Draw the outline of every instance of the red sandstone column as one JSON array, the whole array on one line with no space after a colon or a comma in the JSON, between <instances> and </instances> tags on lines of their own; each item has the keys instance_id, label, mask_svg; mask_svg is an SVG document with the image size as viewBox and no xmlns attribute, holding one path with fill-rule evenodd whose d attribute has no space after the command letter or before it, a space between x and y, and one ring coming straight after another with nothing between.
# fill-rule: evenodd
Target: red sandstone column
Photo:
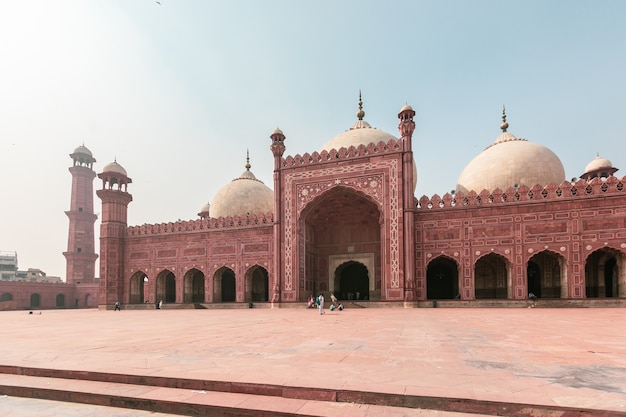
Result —
<instances>
[{"instance_id":1,"label":"red sandstone column","mask_svg":"<svg viewBox=\"0 0 626 417\"><path fill-rule=\"evenodd\" d=\"M404 240L403 244L404 272L404 301L414 301L416 298L415 283L415 259L414 212L415 208L413 206L414 196L413 183L414 185L413 170L412 135L415 129L415 123L413 119L415 112L408 104L403 106L398 115L400 122L398 127L403 145L403 167L402 171L403 203L403 214Z\"/></svg>"},{"instance_id":2,"label":"red sandstone column","mask_svg":"<svg viewBox=\"0 0 626 417\"><path fill-rule=\"evenodd\" d=\"M282 156L286 148L284 144L285 137L282 131L276 128L270 137L272 141L270 148L274 156L274 214L273 235L274 239L273 254L274 260L273 267L274 271L272 279L272 293L270 299L272 303L280 301L281 295L281 288L283 280L282 261L282 215L283 210L281 196L282 196L281 177L281 164Z\"/></svg>"},{"instance_id":3,"label":"red sandstone column","mask_svg":"<svg viewBox=\"0 0 626 417\"><path fill-rule=\"evenodd\" d=\"M132 182L122 167L116 161L105 166L102 173L97 176L103 180L103 188L97 191L97 195L102 201L102 219L100 235L100 251L101 255L100 268L100 279L99 304L101 309L111 308L117 300L125 304L129 302L129 277L125 280L124 271L124 254L127 223L127 212L128 204L132 201L132 197L126 190L127 184Z\"/></svg>"},{"instance_id":4,"label":"red sandstone column","mask_svg":"<svg viewBox=\"0 0 626 417\"><path fill-rule=\"evenodd\" d=\"M62 253L66 259L66 282L70 284L91 283L95 282L95 262L98 256L95 252L94 224L97 218L93 209L93 181L96 175L92 168L92 164L97 161L93 157L91 151L84 146L78 146L70 156L74 163L69 169L72 176L72 184L70 210L65 212L69 219L68 243L67 251Z\"/></svg>"}]
</instances>

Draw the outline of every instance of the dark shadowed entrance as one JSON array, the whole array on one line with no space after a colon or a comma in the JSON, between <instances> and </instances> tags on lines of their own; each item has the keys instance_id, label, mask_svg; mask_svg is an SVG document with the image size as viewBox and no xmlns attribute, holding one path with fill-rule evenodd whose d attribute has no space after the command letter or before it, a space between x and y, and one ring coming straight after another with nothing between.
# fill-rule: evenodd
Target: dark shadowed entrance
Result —
<instances>
[{"instance_id":1,"label":"dark shadowed entrance","mask_svg":"<svg viewBox=\"0 0 626 417\"><path fill-rule=\"evenodd\" d=\"M454 299L459 292L457 264L451 259L444 257L440 257L433 260L428 264L427 271L427 299Z\"/></svg>"},{"instance_id":2,"label":"dark shadowed entrance","mask_svg":"<svg viewBox=\"0 0 626 417\"><path fill-rule=\"evenodd\" d=\"M335 295L338 299L349 300L364 300L369 299L369 276L368 271L365 265L359 262L353 261L348 261L338 267L335 271L335 282L338 282L338 288L334 291Z\"/></svg>"},{"instance_id":3,"label":"dark shadowed entrance","mask_svg":"<svg viewBox=\"0 0 626 417\"><path fill-rule=\"evenodd\" d=\"M604 297L619 297L619 269L617 259L619 252L609 248L604 248L591 253L588 257L585 264L585 289L587 298Z\"/></svg>"}]
</instances>

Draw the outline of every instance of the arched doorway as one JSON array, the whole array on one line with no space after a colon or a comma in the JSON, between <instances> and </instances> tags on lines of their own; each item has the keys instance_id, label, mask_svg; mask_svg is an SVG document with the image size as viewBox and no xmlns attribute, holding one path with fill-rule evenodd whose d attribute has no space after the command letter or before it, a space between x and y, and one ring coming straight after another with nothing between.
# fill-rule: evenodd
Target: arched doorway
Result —
<instances>
[{"instance_id":1,"label":"arched doorway","mask_svg":"<svg viewBox=\"0 0 626 417\"><path fill-rule=\"evenodd\" d=\"M358 291L360 299L381 299L381 269L382 263L381 239L382 215L377 203L368 196L351 188L343 186L336 186L315 198L303 210L299 220L298 239L298 248L300 255L300 287L299 297L303 302L309 295L332 291L340 298L341 293L352 293L355 298ZM344 266L338 275L352 276L352 282L348 277L343 284L341 279L337 280L337 266L351 260L361 261L361 259L371 259L371 266L357 285L357 266ZM367 285L362 284L367 280Z\"/></svg>"},{"instance_id":2,"label":"arched doorway","mask_svg":"<svg viewBox=\"0 0 626 417\"><path fill-rule=\"evenodd\" d=\"M563 258L558 254L548 251L543 251L534 255L528 260L527 267L527 279L528 293L532 293L538 298L561 298L563 290L561 281L562 275L562 269L565 263Z\"/></svg>"},{"instance_id":3,"label":"arched doorway","mask_svg":"<svg viewBox=\"0 0 626 417\"><path fill-rule=\"evenodd\" d=\"M13 299L13 297L11 293L2 293L0 296L0 302L7 301L12 301Z\"/></svg>"},{"instance_id":4,"label":"arched doorway","mask_svg":"<svg viewBox=\"0 0 626 417\"><path fill-rule=\"evenodd\" d=\"M131 276L130 283L129 304L141 304L145 302L145 290L144 292L145 283L148 279L146 275L143 271L137 271Z\"/></svg>"},{"instance_id":5,"label":"arched doorway","mask_svg":"<svg viewBox=\"0 0 626 417\"><path fill-rule=\"evenodd\" d=\"M205 277L203 272L195 268L191 268L185 275L183 279L184 287L184 303L201 303L205 301Z\"/></svg>"},{"instance_id":6,"label":"arched doorway","mask_svg":"<svg viewBox=\"0 0 626 417\"><path fill-rule=\"evenodd\" d=\"M261 266L255 265L246 271L245 288L245 298L246 302L267 302L269 299L269 276L267 270Z\"/></svg>"},{"instance_id":7,"label":"arched doorway","mask_svg":"<svg viewBox=\"0 0 626 417\"><path fill-rule=\"evenodd\" d=\"M477 260L474 269L474 277L475 299L506 299L510 297L508 267L507 260L501 255L493 253L489 253Z\"/></svg>"},{"instance_id":8,"label":"arched doorway","mask_svg":"<svg viewBox=\"0 0 626 417\"><path fill-rule=\"evenodd\" d=\"M170 271L166 269L162 271L157 275L156 282L156 297L155 302L176 303L176 279L174 274Z\"/></svg>"},{"instance_id":9,"label":"arched doorway","mask_svg":"<svg viewBox=\"0 0 626 417\"><path fill-rule=\"evenodd\" d=\"M30 295L30 307L40 307L41 305L41 298L39 294L35 293Z\"/></svg>"},{"instance_id":10,"label":"arched doorway","mask_svg":"<svg viewBox=\"0 0 626 417\"><path fill-rule=\"evenodd\" d=\"M236 279L234 271L226 267L218 269L214 275L214 302L236 302Z\"/></svg>"},{"instance_id":11,"label":"arched doorway","mask_svg":"<svg viewBox=\"0 0 626 417\"><path fill-rule=\"evenodd\" d=\"M56 299L56 307L65 307L65 295L63 294L57 294Z\"/></svg>"},{"instance_id":12,"label":"arched doorway","mask_svg":"<svg viewBox=\"0 0 626 417\"><path fill-rule=\"evenodd\" d=\"M620 297L620 264L621 254L619 251L609 248L602 248L592 253L587 257L585 265L585 280L586 298Z\"/></svg>"},{"instance_id":13,"label":"arched doorway","mask_svg":"<svg viewBox=\"0 0 626 417\"><path fill-rule=\"evenodd\" d=\"M459 294L458 269L456 262L449 258L441 256L430 261L427 268L426 278L427 282L427 299L453 299Z\"/></svg>"},{"instance_id":14,"label":"arched doorway","mask_svg":"<svg viewBox=\"0 0 626 417\"><path fill-rule=\"evenodd\" d=\"M362 263L354 261L348 261L337 267L334 273L334 294L338 299L349 300L365 300L369 299L369 273L367 267Z\"/></svg>"}]
</instances>

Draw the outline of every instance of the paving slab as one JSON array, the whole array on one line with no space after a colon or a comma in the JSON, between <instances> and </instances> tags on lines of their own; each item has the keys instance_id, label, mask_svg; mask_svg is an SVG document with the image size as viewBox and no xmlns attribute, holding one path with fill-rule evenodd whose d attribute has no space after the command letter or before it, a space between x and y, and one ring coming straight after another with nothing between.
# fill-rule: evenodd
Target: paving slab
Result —
<instances>
[{"instance_id":1,"label":"paving slab","mask_svg":"<svg viewBox=\"0 0 626 417\"><path fill-rule=\"evenodd\" d=\"M315 309L256 309L228 310L96 310L0 311L0 365L5 365L268 384L296 387L325 388L554 406L626 412L626 308L573 309L452 309L405 309L399 308L347 309L319 315Z\"/></svg>"}]
</instances>

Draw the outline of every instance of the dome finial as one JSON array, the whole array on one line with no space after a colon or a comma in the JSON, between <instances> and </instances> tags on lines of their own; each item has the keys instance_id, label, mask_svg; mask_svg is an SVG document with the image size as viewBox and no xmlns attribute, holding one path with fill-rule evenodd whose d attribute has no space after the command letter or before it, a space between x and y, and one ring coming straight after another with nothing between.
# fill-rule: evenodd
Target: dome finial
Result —
<instances>
[{"instance_id":1,"label":"dome finial","mask_svg":"<svg viewBox=\"0 0 626 417\"><path fill-rule=\"evenodd\" d=\"M247 150L246 164L245 166L246 170L248 170L249 171L251 167L250 163L249 150L248 148Z\"/></svg>"},{"instance_id":2,"label":"dome finial","mask_svg":"<svg viewBox=\"0 0 626 417\"><path fill-rule=\"evenodd\" d=\"M359 110L356 114L359 120L363 120L364 115L362 98L361 94L361 90L359 88L359 100L358 104L359 106Z\"/></svg>"},{"instance_id":3,"label":"dome finial","mask_svg":"<svg viewBox=\"0 0 626 417\"><path fill-rule=\"evenodd\" d=\"M503 132L506 132L509 126L509 125L506 120L506 113L504 104L503 103L502 118L503 122L500 127Z\"/></svg>"}]
</instances>

